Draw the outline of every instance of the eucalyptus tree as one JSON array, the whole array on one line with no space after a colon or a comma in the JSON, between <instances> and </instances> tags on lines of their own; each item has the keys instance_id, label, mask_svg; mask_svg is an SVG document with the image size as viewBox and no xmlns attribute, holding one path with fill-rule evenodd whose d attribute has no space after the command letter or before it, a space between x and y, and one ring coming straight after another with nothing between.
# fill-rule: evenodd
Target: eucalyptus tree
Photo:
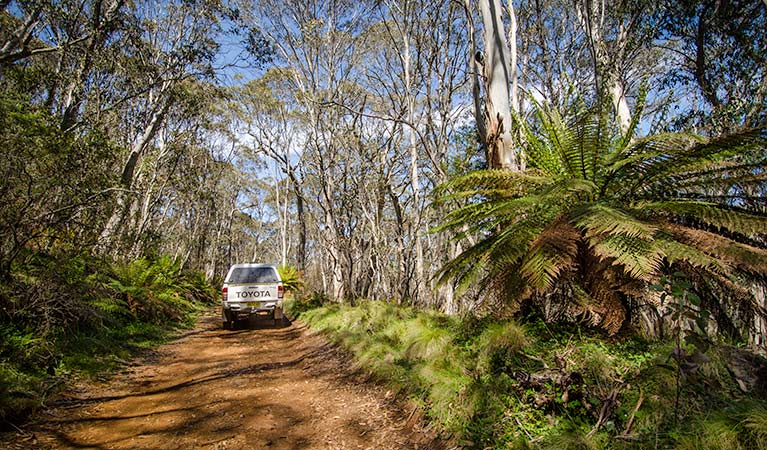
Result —
<instances>
[{"instance_id":1,"label":"eucalyptus tree","mask_svg":"<svg viewBox=\"0 0 767 450\"><path fill-rule=\"evenodd\" d=\"M447 179L454 134L460 123L466 120L470 110L464 103L469 98L464 89L466 82L466 63L469 47L461 35L466 26L463 8L455 2L417 1L392 1L379 4L377 20L368 33L369 39L367 64L364 69L366 89L371 95L369 119L380 122L379 128L385 134L388 157L381 167L391 166L394 171L383 180L393 193L388 199L394 208L395 230L392 237L401 250L397 269L390 275L403 281L398 284L401 297L418 304L455 310L451 290L434 291L431 268L451 252L451 245L426 232L440 217L442 212L429 209L425 201L433 188Z\"/></svg>"},{"instance_id":2,"label":"eucalyptus tree","mask_svg":"<svg viewBox=\"0 0 767 450\"><path fill-rule=\"evenodd\" d=\"M273 64L281 66L305 121L306 147L299 150L303 158L302 171L307 182L315 183L314 209L317 216L320 258L326 270L318 270L318 275L335 298L345 298L350 286L349 248L346 244L353 229L354 218L348 216L352 208L347 176L364 168L354 165L350 157L359 144L354 138L354 125L360 116L354 113L365 100L355 88L357 71L361 64L359 48L361 44L360 37L369 19L370 5L365 2L306 2L290 1L277 4L266 2L250 2L242 5L243 18L268 41L274 50Z\"/></svg>"},{"instance_id":3,"label":"eucalyptus tree","mask_svg":"<svg viewBox=\"0 0 767 450\"><path fill-rule=\"evenodd\" d=\"M117 42L130 27L126 19L125 2L121 0L98 0L79 2L58 2L39 0L10 2L3 13L3 21L9 27L1 33L3 44L0 50L0 66L5 73L12 68L35 67L39 84L32 89L50 110L61 115L61 128L67 131L87 119L82 116L88 111L92 114L100 109L101 98L91 95L96 90L107 91L115 69L114 64L120 52Z\"/></svg>"},{"instance_id":4,"label":"eucalyptus tree","mask_svg":"<svg viewBox=\"0 0 767 450\"><path fill-rule=\"evenodd\" d=\"M213 38L220 19L216 5L207 1L191 2L178 1L159 4L153 2L135 3L135 19L139 23L123 44L125 48L124 69L121 86L124 91L136 92L135 96L120 103L116 113L126 132L118 137L128 151L120 170L120 186L125 190L117 198L116 205L102 232L106 248L121 252L123 248L119 241L126 218L137 198L131 192L143 156L152 149L156 138L180 97L184 96L184 83L189 80L202 79L213 75L213 59L218 45Z\"/></svg>"},{"instance_id":5,"label":"eucalyptus tree","mask_svg":"<svg viewBox=\"0 0 767 450\"><path fill-rule=\"evenodd\" d=\"M486 151L488 167L517 171L524 170L525 165L521 154L515 146L512 127L512 113L520 111L517 69L517 30L516 11L511 0L504 9L502 0L479 0L478 4L482 21L483 46L481 50L476 50L473 5L469 0L465 0L465 11L472 50L473 60L469 63L473 72L475 116L481 141ZM480 101L480 73L485 95ZM508 12L509 33L505 31L507 22L504 18L504 11Z\"/></svg>"},{"instance_id":6,"label":"eucalyptus tree","mask_svg":"<svg viewBox=\"0 0 767 450\"><path fill-rule=\"evenodd\" d=\"M449 149L450 136L463 111L456 102L456 94L464 80L467 48L458 31L463 29L463 11L453 3L408 0L381 2L376 9L375 21L367 31L366 64L363 68L363 85L370 99L366 116L368 123L376 124L380 134L383 154L378 169L384 191L379 197L393 208L395 230L388 231L397 246L399 261L389 261L393 266L388 275L394 278L400 297L421 304L432 304L433 298L429 265L443 253L440 245L429 246L427 230L430 225L432 213L426 206L426 199L434 185L441 183L446 177L444 161ZM373 206L379 201L371 198Z\"/></svg>"},{"instance_id":7,"label":"eucalyptus tree","mask_svg":"<svg viewBox=\"0 0 767 450\"><path fill-rule=\"evenodd\" d=\"M655 26L655 46L674 56L664 70L665 87L679 96L684 96L686 101L680 104L680 114L675 118L673 126L677 128L694 127L709 134L714 134L734 130L742 126L755 126L767 121L767 33L764 25L767 20L767 4L754 0L725 2L707 1L663 1Z\"/></svg>"},{"instance_id":8,"label":"eucalyptus tree","mask_svg":"<svg viewBox=\"0 0 767 450\"><path fill-rule=\"evenodd\" d=\"M248 140L241 143L245 152L255 159L265 157L272 161L279 171L288 181L288 189L282 194L280 180L275 179L273 184L277 198L283 203L280 214L281 228L280 234L281 246L280 258L283 265L287 264L289 249L292 245L292 236L297 236L295 260L298 269L302 271L306 268L307 234L306 203L302 170L305 155L301 150L307 147L306 140L308 136L302 132L305 122L300 114L296 113L296 101L289 89L289 72L278 68L270 69L261 77L233 90L233 98L231 103L237 123L241 124L241 130ZM290 193L295 203L295 228L291 225L292 219L287 215Z\"/></svg>"},{"instance_id":9,"label":"eucalyptus tree","mask_svg":"<svg viewBox=\"0 0 767 450\"><path fill-rule=\"evenodd\" d=\"M465 6L468 22L468 32L474 56L469 62L473 77L477 129L488 156L488 166L524 171L524 155L516 145L519 140L519 131L513 129L512 114L527 114L531 99L556 105L564 111L575 97L586 98L594 104L608 98L624 132L628 129L631 117L631 105L639 92L642 80L657 77L658 52L653 53L651 48L656 7L653 3L642 1L623 1L609 4L596 2L563 2L556 0L542 0L516 5L514 1L490 0L478 1L482 26L482 46L477 48L474 4L467 0Z\"/></svg>"},{"instance_id":10,"label":"eucalyptus tree","mask_svg":"<svg viewBox=\"0 0 767 450\"><path fill-rule=\"evenodd\" d=\"M650 35L642 35L642 19L648 16L652 7L651 3L643 2L623 1L610 4L587 1L577 1L575 5L575 12L590 53L593 70L595 98L609 98L618 123L624 135L631 125L631 112L627 98L630 70L632 66L637 66L645 61L638 53L641 46L649 41Z\"/></svg>"}]
</instances>

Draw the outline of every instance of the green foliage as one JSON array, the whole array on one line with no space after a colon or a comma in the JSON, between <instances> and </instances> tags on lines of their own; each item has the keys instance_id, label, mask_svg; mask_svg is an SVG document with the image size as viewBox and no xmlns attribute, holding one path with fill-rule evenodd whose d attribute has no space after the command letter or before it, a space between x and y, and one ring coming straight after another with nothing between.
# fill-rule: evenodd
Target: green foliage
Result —
<instances>
[{"instance_id":1,"label":"green foliage","mask_svg":"<svg viewBox=\"0 0 767 450\"><path fill-rule=\"evenodd\" d=\"M413 391L417 398L426 405L427 415L448 429L455 431L461 430L472 414L473 405L468 396L468 388L471 384L470 369L465 353L455 343L452 338L453 331L457 325L454 319L432 313L426 313L382 302L362 302L359 306L333 305L305 312L301 317L314 328L324 332L339 343L353 352L358 358L361 368L392 383L396 389Z\"/></svg>"},{"instance_id":2,"label":"green foliage","mask_svg":"<svg viewBox=\"0 0 767 450\"><path fill-rule=\"evenodd\" d=\"M729 405L718 411L708 416L695 418L693 429L678 436L675 440L675 448L681 450L705 449L720 450L746 450L750 449L761 450L767 448L767 428L765 428L767 416L767 411L764 404L751 401L744 401L740 404Z\"/></svg>"},{"instance_id":3,"label":"green foliage","mask_svg":"<svg viewBox=\"0 0 767 450\"><path fill-rule=\"evenodd\" d=\"M108 188L111 184L107 170L116 152L108 140L98 131L78 134L60 130L57 118L38 107L32 105L26 95L4 92L0 93L0 139L4 143L0 150L0 171L4 178L0 190L0 249L0 277L9 278L12 265L30 249L52 252L54 248L67 248L76 252L86 248L97 238L95 227L74 226L84 223L98 223L110 197Z\"/></svg>"},{"instance_id":4,"label":"green foliage","mask_svg":"<svg viewBox=\"0 0 767 450\"><path fill-rule=\"evenodd\" d=\"M280 265L278 269L284 287L287 292L298 292L302 290L304 286L303 275L296 267L288 265Z\"/></svg>"},{"instance_id":5,"label":"green foliage","mask_svg":"<svg viewBox=\"0 0 767 450\"><path fill-rule=\"evenodd\" d=\"M9 421L22 419L45 403L46 399L75 374L94 375L114 367L137 351L148 348L170 337L177 327L191 325L195 314L218 298L217 289L210 284L201 273L182 271L178 263L167 257L150 260L142 258L125 264L113 264L86 254L58 254L30 253L23 256L24 263L14 266L12 281L2 284L0 326L0 417Z\"/></svg>"},{"instance_id":6,"label":"green foliage","mask_svg":"<svg viewBox=\"0 0 767 450\"><path fill-rule=\"evenodd\" d=\"M109 278L108 285L126 305L131 316L144 322L178 321L186 314L192 311L194 307L192 301L201 299L210 301L211 293L199 285L201 280L194 281L194 277L186 278L181 274L180 264L167 257L162 257L153 261L142 258L132 261L127 264L113 266L113 274Z\"/></svg>"},{"instance_id":7,"label":"green foliage","mask_svg":"<svg viewBox=\"0 0 767 450\"><path fill-rule=\"evenodd\" d=\"M425 415L465 448L557 449L687 448L764 449L767 436L767 399L744 399L725 366L724 359L711 349L711 360L694 373L688 373L682 386L682 408L678 408L673 388L678 373L668 359L676 346L674 342L652 344L637 338L626 340L605 340L603 335L571 325L551 325L535 319L521 325L512 321L498 322L488 318L456 318L382 302L362 302L357 306L333 304L305 311L301 319L353 353L359 368L379 378L423 408Z\"/></svg>"},{"instance_id":8,"label":"green foliage","mask_svg":"<svg viewBox=\"0 0 767 450\"><path fill-rule=\"evenodd\" d=\"M615 335L630 320L628 298L640 300L648 282L657 281L668 265L684 268L691 276L717 285L720 291L731 292L738 279L758 277L767 265L767 250L763 245L767 222L764 209L748 206L755 204L765 180L764 166L767 152L767 128L745 129L731 135L715 138L679 133L633 138L633 130L624 136L610 120L607 109L583 110L568 118L540 107L532 125L517 117L514 124L523 132L529 170L523 173L496 170L475 172L454 179L439 188L440 202L459 201L464 205L451 211L436 232L450 232L457 241L472 235L478 241L441 268L440 283L452 282L460 288L476 285L489 286L488 293L515 307L545 300L569 318L578 317ZM753 313L761 311L751 300Z\"/></svg>"},{"instance_id":9,"label":"green foliage","mask_svg":"<svg viewBox=\"0 0 767 450\"><path fill-rule=\"evenodd\" d=\"M331 302L327 295L317 292L313 292L309 294L299 294L290 296L285 299L283 303L284 313L288 316L294 319L298 318L302 314L307 311L318 308Z\"/></svg>"},{"instance_id":10,"label":"green foliage","mask_svg":"<svg viewBox=\"0 0 767 450\"><path fill-rule=\"evenodd\" d=\"M41 382L40 378L29 374L25 371L19 369L17 365L11 362L0 361L0 420L4 421L16 417L21 417L32 412L39 404L40 387Z\"/></svg>"}]
</instances>

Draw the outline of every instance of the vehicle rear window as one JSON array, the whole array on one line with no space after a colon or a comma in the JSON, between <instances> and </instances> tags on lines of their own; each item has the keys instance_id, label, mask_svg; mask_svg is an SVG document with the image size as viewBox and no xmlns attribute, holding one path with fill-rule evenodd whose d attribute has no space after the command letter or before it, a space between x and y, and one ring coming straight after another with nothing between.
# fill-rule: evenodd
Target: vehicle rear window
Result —
<instances>
[{"instance_id":1,"label":"vehicle rear window","mask_svg":"<svg viewBox=\"0 0 767 450\"><path fill-rule=\"evenodd\" d=\"M230 275L228 282L233 284L250 283L265 283L278 282L279 280L278 275L274 269L269 267L244 267L240 268L235 268Z\"/></svg>"}]
</instances>

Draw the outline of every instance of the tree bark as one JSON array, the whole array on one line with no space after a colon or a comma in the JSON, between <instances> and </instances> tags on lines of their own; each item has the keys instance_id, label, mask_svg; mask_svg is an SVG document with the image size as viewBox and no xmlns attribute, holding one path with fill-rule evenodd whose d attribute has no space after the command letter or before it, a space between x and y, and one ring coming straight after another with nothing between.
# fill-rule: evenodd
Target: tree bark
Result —
<instances>
[{"instance_id":1,"label":"tree bark","mask_svg":"<svg viewBox=\"0 0 767 450\"><path fill-rule=\"evenodd\" d=\"M488 154L486 136L487 133L482 106L481 97L481 90L480 75L482 72L482 67L480 63L481 54L477 49L475 34L475 30L471 5L469 0L464 0L464 8L467 21L470 49L468 62L471 82L474 111L474 115L479 141L486 154Z\"/></svg>"},{"instance_id":2,"label":"tree bark","mask_svg":"<svg viewBox=\"0 0 767 450\"><path fill-rule=\"evenodd\" d=\"M480 0L480 9L483 17L485 53L484 58L484 67L486 94L485 110L486 130L485 140L488 154L487 158L489 167L493 169L503 169L515 171L522 170L512 136L512 111L510 87L513 75L510 71L511 56L501 15L502 11L500 0Z\"/></svg>"},{"instance_id":3,"label":"tree bark","mask_svg":"<svg viewBox=\"0 0 767 450\"><path fill-rule=\"evenodd\" d=\"M576 4L576 11L581 27L588 39L593 61L597 95L602 99L607 93L612 104L616 119L624 136L628 131L631 121L631 112L625 94L625 88L619 68L625 57L625 51L629 38L626 26L621 23L617 30L615 40L611 42L612 50L612 55L608 48L601 29L603 25L606 5L602 3L602 10L598 12L596 2L585 0L585 7L579 0Z\"/></svg>"}]
</instances>

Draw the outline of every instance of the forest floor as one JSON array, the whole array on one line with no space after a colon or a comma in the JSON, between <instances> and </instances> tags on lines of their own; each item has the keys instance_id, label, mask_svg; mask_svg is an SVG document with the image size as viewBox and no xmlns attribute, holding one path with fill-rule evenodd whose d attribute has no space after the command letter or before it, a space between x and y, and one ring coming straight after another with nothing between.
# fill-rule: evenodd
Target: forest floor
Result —
<instances>
[{"instance_id":1,"label":"forest floor","mask_svg":"<svg viewBox=\"0 0 767 450\"><path fill-rule=\"evenodd\" d=\"M377 385L355 370L349 357L328 344L324 338L309 331L299 322L280 327L251 323L232 331L222 329L218 312L211 310L201 317L197 327L164 346L131 362L120 372L107 379L79 383L66 392L24 430L0 440L0 447L15 449L40 448L141 449L437 449L445 447L429 430L424 429L415 408L400 400L383 386Z\"/></svg>"}]
</instances>

